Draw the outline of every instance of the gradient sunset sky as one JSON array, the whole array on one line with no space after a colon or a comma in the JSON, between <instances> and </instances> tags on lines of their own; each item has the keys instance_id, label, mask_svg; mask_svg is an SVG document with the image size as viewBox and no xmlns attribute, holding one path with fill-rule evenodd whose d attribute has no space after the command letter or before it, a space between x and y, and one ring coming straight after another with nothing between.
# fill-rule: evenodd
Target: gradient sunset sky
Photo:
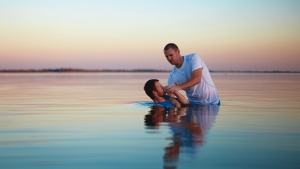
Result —
<instances>
[{"instance_id":1,"label":"gradient sunset sky","mask_svg":"<svg viewBox=\"0 0 300 169\"><path fill-rule=\"evenodd\" d=\"M95 69L160 69L169 70L173 67L166 60L163 53L163 47L170 42L176 43L179 47L182 55L193 53L198 53L204 60L210 70L279 70L300 71L300 0L163 0L153 0L149 1L133 0L18 0L0 0L0 69L76 68Z\"/></svg>"}]
</instances>

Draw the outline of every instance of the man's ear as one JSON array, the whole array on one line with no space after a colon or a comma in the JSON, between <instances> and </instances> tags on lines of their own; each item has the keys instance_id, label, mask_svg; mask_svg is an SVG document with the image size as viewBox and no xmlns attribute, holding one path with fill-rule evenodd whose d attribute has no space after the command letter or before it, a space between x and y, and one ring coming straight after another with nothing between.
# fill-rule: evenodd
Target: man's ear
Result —
<instances>
[{"instance_id":1,"label":"man's ear","mask_svg":"<svg viewBox=\"0 0 300 169\"><path fill-rule=\"evenodd\" d=\"M152 92L155 97L157 94L157 93L154 89Z\"/></svg>"}]
</instances>

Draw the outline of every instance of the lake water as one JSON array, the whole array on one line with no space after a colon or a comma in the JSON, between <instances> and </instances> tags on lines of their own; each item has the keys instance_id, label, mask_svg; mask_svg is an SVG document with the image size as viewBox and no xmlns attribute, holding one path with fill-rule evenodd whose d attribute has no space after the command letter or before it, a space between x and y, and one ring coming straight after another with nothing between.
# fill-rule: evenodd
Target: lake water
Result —
<instances>
[{"instance_id":1,"label":"lake water","mask_svg":"<svg viewBox=\"0 0 300 169\"><path fill-rule=\"evenodd\" d=\"M155 78L160 79L162 84L167 84L168 73L23 73L2 73L0 77L0 169L38 169L45 168L66 169L70 168L99 169L144 169L173 168L185 169L236 168L300 168L300 74L213 73L212 76L220 94L222 106L194 106L167 112L163 109L151 107L152 103L143 90L143 85L148 79Z\"/></svg>"}]
</instances>

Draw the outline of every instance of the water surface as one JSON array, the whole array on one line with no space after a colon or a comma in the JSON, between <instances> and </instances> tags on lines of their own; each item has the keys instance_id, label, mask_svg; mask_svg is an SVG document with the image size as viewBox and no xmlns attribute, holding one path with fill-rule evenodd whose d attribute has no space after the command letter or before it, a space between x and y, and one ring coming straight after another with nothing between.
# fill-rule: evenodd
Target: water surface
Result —
<instances>
[{"instance_id":1,"label":"water surface","mask_svg":"<svg viewBox=\"0 0 300 169\"><path fill-rule=\"evenodd\" d=\"M128 168L181 168L185 169L202 168L300 168L300 112L300 74L212 73L213 79L218 89L222 102L222 106L196 106L167 111L159 108L153 108L149 98L144 94L143 85L148 79L155 78L159 79L162 84L166 84L168 73L22 73L0 74L0 168L64 168L104 168L109 169Z\"/></svg>"}]
</instances>

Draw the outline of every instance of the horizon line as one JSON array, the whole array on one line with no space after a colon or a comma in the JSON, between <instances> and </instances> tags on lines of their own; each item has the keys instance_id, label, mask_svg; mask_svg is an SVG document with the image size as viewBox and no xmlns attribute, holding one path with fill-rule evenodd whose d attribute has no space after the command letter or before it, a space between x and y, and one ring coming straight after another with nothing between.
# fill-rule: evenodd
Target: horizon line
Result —
<instances>
[{"instance_id":1,"label":"horizon line","mask_svg":"<svg viewBox=\"0 0 300 169\"><path fill-rule=\"evenodd\" d=\"M53 73L61 73L66 72L64 73L73 72L96 72L94 73L99 72L169 72L172 70L158 69L90 69L72 68L45 68L41 69L0 69L0 73L48 73L46 72ZM223 73L221 72L228 73L226 72L231 73L300 73L300 71L277 70L276 70L210 70L210 72L215 73L219 73L217 72Z\"/></svg>"}]
</instances>

